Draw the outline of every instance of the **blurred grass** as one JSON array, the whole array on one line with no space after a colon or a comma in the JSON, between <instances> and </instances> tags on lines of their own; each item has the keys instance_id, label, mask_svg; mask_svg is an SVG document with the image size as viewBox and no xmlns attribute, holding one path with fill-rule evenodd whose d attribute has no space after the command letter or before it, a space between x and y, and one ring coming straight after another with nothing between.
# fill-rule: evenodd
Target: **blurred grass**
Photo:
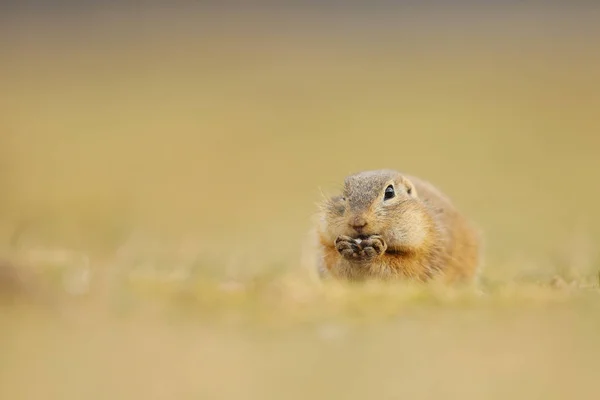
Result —
<instances>
[{"instance_id":1,"label":"blurred grass","mask_svg":"<svg viewBox=\"0 0 600 400\"><path fill-rule=\"evenodd\" d=\"M14 14L1 25L0 162L0 248L6 262L0 269L0 288L5 294L0 315L0 398L332 398L399 397L422 398L593 397L598 354L598 244L600 223L598 177L600 61L595 8L569 12L520 10L461 18L426 12L344 17L291 15L180 13L169 10L142 13ZM410 285L317 285L303 267L302 250L316 201L339 186L346 173L383 166L404 170L434 181L486 232L486 261L481 288L426 288Z\"/></svg>"}]
</instances>

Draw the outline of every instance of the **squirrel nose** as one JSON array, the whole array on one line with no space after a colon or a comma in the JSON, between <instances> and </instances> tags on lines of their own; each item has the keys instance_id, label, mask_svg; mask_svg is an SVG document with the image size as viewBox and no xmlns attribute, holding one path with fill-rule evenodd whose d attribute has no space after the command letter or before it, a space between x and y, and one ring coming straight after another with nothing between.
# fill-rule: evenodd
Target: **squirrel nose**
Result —
<instances>
[{"instance_id":1,"label":"squirrel nose","mask_svg":"<svg viewBox=\"0 0 600 400\"><path fill-rule=\"evenodd\" d=\"M367 225L367 222L365 218L361 217L356 217L351 220L350 225L352 228L359 232L360 231Z\"/></svg>"}]
</instances>

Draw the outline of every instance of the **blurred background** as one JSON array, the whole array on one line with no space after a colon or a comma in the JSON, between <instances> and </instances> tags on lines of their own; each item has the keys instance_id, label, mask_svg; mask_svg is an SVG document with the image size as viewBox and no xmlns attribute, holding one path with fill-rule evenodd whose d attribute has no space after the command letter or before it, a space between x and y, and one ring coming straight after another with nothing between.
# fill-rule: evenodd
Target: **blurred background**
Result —
<instances>
[{"instance_id":1,"label":"blurred background","mask_svg":"<svg viewBox=\"0 0 600 400\"><path fill-rule=\"evenodd\" d=\"M0 6L0 245L5 261L5 291L28 285L22 271L75 296L51 311L25 311L11 301L0 319L6 337L0 369L0 398L282 398L317 398L409 395L413 398L501 398L518 393L547 398L591 398L594 338L599 326L596 301L525 286L529 281L597 282L596 244L600 236L599 144L600 76L600 7L591 2L443 1L113 2L5 1ZM394 294L349 294L345 291L322 294L296 276L310 220L322 195L337 191L348 173L377 168L393 168L425 178L440 187L486 234L484 279L511 287L496 298L500 311L476 300L465 308L443 305L423 313L420 304ZM185 297L154 312L127 314L135 300L151 308L167 295L185 290ZM381 301L392 317L354 331L343 324L382 314ZM167 320L196 304L174 331ZM539 302L567 301L565 308L526 308ZM226 315L253 325L252 329L220 320ZM271 324L287 326L285 333L273 334ZM364 380L346 379L358 373Z\"/></svg>"}]
</instances>

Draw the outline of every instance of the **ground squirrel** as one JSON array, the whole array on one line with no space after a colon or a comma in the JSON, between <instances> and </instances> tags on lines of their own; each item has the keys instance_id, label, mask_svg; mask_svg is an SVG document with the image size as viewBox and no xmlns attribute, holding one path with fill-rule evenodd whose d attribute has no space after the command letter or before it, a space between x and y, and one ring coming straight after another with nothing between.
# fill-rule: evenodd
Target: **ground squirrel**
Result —
<instances>
[{"instance_id":1,"label":"ground squirrel","mask_svg":"<svg viewBox=\"0 0 600 400\"><path fill-rule=\"evenodd\" d=\"M328 276L352 280L362 280L366 278L408 278L423 282L439 278L446 282L467 281L475 277L480 263L481 240L479 231L461 214L444 194L427 181L392 170L363 171L345 178L342 194L328 198L321 204L317 229L318 270L321 277Z\"/></svg>"}]
</instances>

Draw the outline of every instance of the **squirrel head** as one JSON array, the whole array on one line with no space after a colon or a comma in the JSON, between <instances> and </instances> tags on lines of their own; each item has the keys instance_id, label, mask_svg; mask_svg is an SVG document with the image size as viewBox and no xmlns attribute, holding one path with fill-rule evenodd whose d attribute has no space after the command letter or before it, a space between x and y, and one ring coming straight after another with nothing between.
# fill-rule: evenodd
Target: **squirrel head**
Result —
<instances>
[{"instance_id":1,"label":"squirrel head","mask_svg":"<svg viewBox=\"0 0 600 400\"><path fill-rule=\"evenodd\" d=\"M417 191L413 183L399 172L391 170L376 170L357 173L349 176L345 179L342 194L326 200L323 209L324 232L330 240L335 240L340 234L356 238L365 238L372 235L381 235L387 243L390 250L405 251L415 250L426 240L433 225L432 221L423 202L419 199Z\"/></svg>"}]
</instances>

